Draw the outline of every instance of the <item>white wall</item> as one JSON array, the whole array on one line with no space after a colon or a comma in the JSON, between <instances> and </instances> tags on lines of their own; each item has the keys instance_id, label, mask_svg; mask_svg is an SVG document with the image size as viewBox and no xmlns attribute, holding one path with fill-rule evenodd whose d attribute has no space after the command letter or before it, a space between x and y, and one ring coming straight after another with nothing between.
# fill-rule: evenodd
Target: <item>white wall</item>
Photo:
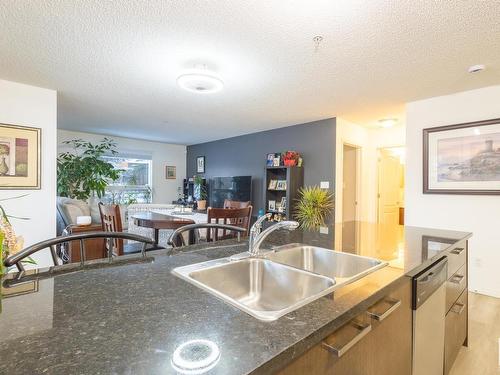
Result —
<instances>
[{"instance_id":1,"label":"white wall","mask_svg":"<svg viewBox=\"0 0 500 375\"><path fill-rule=\"evenodd\" d=\"M113 139L117 144L117 152L130 155L151 156L152 160L153 178L152 186L153 192L153 203L170 203L178 198L178 187L182 187L182 183L186 172L186 146L155 142L111 136L106 137ZM72 149L61 143L64 141L78 138L95 143L99 142L106 136L104 135L69 131L60 129L57 131L58 153ZM176 166L176 180L165 178L165 165Z\"/></svg>"},{"instance_id":2,"label":"white wall","mask_svg":"<svg viewBox=\"0 0 500 375\"><path fill-rule=\"evenodd\" d=\"M500 196L448 195L422 194L422 129L432 127L489 119L500 118L500 85L413 102L407 104L407 140L406 204L405 221L409 225L460 230L474 232L470 241L469 266L469 288L478 292L500 297Z\"/></svg>"},{"instance_id":3,"label":"white wall","mask_svg":"<svg viewBox=\"0 0 500 375\"><path fill-rule=\"evenodd\" d=\"M56 209L55 202L56 180L56 138L57 116L57 91L30 86L0 79L0 123L4 123L41 128L41 190L0 190L0 199L27 193L30 195L20 199L1 202L8 214L31 218L29 221L11 220L17 235L23 235L25 242L25 246L56 236ZM47 251L34 257L40 267L51 264L49 252Z\"/></svg>"}]
</instances>

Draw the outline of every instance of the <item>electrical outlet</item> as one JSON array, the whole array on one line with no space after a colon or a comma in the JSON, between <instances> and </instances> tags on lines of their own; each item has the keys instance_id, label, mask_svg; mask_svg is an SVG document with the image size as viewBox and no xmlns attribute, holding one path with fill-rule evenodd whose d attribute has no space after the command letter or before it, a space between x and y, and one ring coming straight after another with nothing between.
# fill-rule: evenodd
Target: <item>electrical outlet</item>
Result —
<instances>
[{"instance_id":1,"label":"electrical outlet","mask_svg":"<svg viewBox=\"0 0 500 375\"><path fill-rule=\"evenodd\" d=\"M329 232L329 228L327 227L323 227L322 225L319 229L320 234L328 234Z\"/></svg>"},{"instance_id":2,"label":"electrical outlet","mask_svg":"<svg viewBox=\"0 0 500 375\"><path fill-rule=\"evenodd\" d=\"M329 181L321 181L320 184L320 188L323 189L329 189Z\"/></svg>"}]
</instances>

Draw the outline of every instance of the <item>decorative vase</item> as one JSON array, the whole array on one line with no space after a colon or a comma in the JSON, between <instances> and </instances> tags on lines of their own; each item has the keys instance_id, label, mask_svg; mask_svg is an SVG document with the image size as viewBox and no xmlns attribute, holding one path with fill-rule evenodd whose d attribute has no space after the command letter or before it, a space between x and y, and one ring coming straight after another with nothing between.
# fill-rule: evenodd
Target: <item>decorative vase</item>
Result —
<instances>
[{"instance_id":1,"label":"decorative vase","mask_svg":"<svg viewBox=\"0 0 500 375\"><path fill-rule=\"evenodd\" d=\"M205 200L198 200L197 203L198 210L204 210L206 209L206 205L207 201Z\"/></svg>"},{"instance_id":2,"label":"decorative vase","mask_svg":"<svg viewBox=\"0 0 500 375\"><path fill-rule=\"evenodd\" d=\"M5 156L2 156L2 161L0 163L0 175L6 175L9 170L9 168L6 162L5 161Z\"/></svg>"}]
</instances>

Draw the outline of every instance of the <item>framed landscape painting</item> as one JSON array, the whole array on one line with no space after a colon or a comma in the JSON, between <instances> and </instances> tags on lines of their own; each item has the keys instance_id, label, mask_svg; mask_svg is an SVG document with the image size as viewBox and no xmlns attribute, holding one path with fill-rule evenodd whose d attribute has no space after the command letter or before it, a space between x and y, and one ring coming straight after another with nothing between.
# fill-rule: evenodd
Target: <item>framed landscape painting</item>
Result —
<instances>
[{"instance_id":1,"label":"framed landscape painting","mask_svg":"<svg viewBox=\"0 0 500 375\"><path fill-rule=\"evenodd\" d=\"M500 119L496 119L425 129L423 131L423 192L427 194L500 194Z\"/></svg>"},{"instance_id":2,"label":"framed landscape painting","mask_svg":"<svg viewBox=\"0 0 500 375\"><path fill-rule=\"evenodd\" d=\"M41 134L41 129L37 128L20 126L5 124L0 124L0 189L40 189L41 185L41 156L40 152Z\"/></svg>"}]
</instances>

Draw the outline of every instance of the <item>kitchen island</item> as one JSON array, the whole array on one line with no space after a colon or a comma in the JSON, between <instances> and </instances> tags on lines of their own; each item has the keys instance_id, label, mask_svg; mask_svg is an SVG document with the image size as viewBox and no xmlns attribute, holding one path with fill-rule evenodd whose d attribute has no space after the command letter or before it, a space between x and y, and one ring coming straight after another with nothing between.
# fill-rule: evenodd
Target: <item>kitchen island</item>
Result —
<instances>
[{"instance_id":1,"label":"kitchen island","mask_svg":"<svg viewBox=\"0 0 500 375\"><path fill-rule=\"evenodd\" d=\"M148 253L146 260L131 258L110 265L98 262L83 269L72 267L70 272L63 266L23 276L21 284L15 282L15 274L3 278L0 320L0 374L76 374L164 374L177 372L172 360L176 349L187 342L201 340L214 344L219 353L208 374L266 374L286 370L334 332L396 289L410 287L409 279L455 248L456 244L469 238L471 233L411 227L392 228L396 241L390 241L376 236L365 244L358 253L388 261L388 266L280 318L271 322L260 321L171 273L177 267L233 255L247 250L247 243L230 240L213 244L197 245L173 251L160 250ZM333 236L297 230L293 232L276 232L271 235L265 246L269 247L291 243L302 243L333 249ZM386 233L389 228L376 228L373 233Z\"/></svg>"}]
</instances>

